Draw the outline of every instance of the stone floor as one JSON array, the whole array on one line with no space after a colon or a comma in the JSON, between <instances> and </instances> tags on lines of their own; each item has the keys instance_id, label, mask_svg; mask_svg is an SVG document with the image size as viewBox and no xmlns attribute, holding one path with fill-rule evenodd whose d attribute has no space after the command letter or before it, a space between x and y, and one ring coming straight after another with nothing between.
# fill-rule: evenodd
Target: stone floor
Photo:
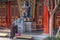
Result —
<instances>
[{"instance_id":1,"label":"stone floor","mask_svg":"<svg viewBox=\"0 0 60 40\"><path fill-rule=\"evenodd\" d=\"M48 35L41 33L43 32L38 31L37 32L25 33L21 34L24 35L31 35L32 36L34 40L42 40L48 36ZM12 39L5 37L0 37L0 40L27 40L25 39ZM1 32L4 33L8 33L9 34L11 32L6 32L6 30L1 30L0 28L0 34Z\"/></svg>"},{"instance_id":2,"label":"stone floor","mask_svg":"<svg viewBox=\"0 0 60 40\"><path fill-rule=\"evenodd\" d=\"M45 34L40 34L42 35L31 35L33 38L33 40L43 40L47 37L49 36ZM5 37L0 37L0 40L28 40L26 39L15 39L17 38L12 39ZM27 34L26 33L26 35L27 35Z\"/></svg>"},{"instance_id":3,"label":"stone floor","mask_svg":"<svg viewBox=\"0 0 60 40\"><path fill-rule=\"evenodd\" d=\"M25 39L13 39L2 37L0 37L0 40L27 40Z\"/></svg>"}]
</instances>

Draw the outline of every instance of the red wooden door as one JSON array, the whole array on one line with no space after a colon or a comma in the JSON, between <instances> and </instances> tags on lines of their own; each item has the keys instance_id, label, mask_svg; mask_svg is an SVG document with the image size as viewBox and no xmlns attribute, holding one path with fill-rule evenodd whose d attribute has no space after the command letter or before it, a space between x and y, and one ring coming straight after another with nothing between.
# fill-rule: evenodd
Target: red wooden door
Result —
<instances>
[{"instance_id":1,"label":"red wooden door","mask_svg":"<svg viewBox=\"0 0 60 40\"><path fill-rule=\"evenodd\" d=\"M36 29L39 30L43 30L43 0L36 0L36 6L35 10L35 14L34 18L35 16L34 21L36 21L36 25L37 25Z\"/></svg>"},{"instance_id":2,"label":"red wooden door","mask_svg":"<svg viewBox=\"0 0 60 40\"><path fill-rule=\"evenodd\" d=\"M7 10L7 6L5 2L1 2L3 3L0 3L0 27L6 27L6 16Z\"/></svg>"},{"instance_id":3,"label":"red wooden door","mask_svg":"<svg viewBox=\"0 0 60 40\"><path fill-rule=\"evenodd\" d=\"M60 27L60 9L58 9L55 15L55 18L54 22L55 20L55 25L54 29L56 29Z\"/></svg>"},{"instance_id":4,"label":"red wooden door","mask_svg":"<svg viewBox=\"0 0 60 40\"><path fill-rule=\"evenodd\" d=\"M16 2L11 2L10 5L10 18L11 16L10 23L11 23L20 16L17 4Z\"/></svg>"},{"instance_id":5,"label":"red wooden door","mask_svg":"<svg viewBox=\"0 0 60 40\"><path fill-rule=\"evenodd\" d=\"M17 18L20 16L17 4L16 2L4 2L0 3L0 27L4 27L9 28L11 23Z\"/></svg>"}]
</instances>

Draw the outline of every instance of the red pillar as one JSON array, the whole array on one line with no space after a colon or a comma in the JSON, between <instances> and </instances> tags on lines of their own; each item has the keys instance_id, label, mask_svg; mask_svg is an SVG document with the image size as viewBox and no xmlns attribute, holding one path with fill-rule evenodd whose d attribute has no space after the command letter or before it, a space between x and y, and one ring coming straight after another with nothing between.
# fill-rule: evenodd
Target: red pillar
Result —
<instances>
[{"instance_id":1,"label":"red pillar","mask_svg":"<svg viewBox=\"0 0 60 40\"><path fill-rule=\"evenodd\" d=\"M7 28L9 28L10 24L10 2L8 0L7 5Z\"/></svg>"},{"instance_id":2,"label":"red pillar","mask_svg":"<svg viewBox=\"0 0 60 40\"><path fill-rule=\"evenodd\" d=\"M44 33L48 34L49 32L49 18L48 20L49 16L48 10L45 3L43 7L44 7L44 15L43 13L44 19L43 23L44 27ZM46 1L48 0L44 0Z\"/></svg>"}]
</instances>

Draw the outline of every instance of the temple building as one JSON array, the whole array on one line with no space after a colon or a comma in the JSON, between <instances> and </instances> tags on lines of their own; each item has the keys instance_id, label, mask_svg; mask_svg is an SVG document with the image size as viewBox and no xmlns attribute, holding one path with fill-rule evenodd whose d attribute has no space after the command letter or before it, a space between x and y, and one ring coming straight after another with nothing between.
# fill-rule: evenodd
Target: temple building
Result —
<instances>
[{"instance_id":1,"label":"temple building","mask_svg":"<svg viewBox=\"0 0 60 40\"><path fill-rule=\"evenodd\" d=\"M4 0L0 0L0 27L6 27L6 28L9 28L12 22L19 17L21 17L23 15L24 16L24 21L30 21L30 22L35 22L36 25L35 26L36 26L36 29L33 29L33 30L42 30L43 32L48 33L49 32L49 17L50 16L48 10L45 4L44 4L44 0L34 0L32 1L32 0L27 0L25 5L23 4L24 2L23 2L24 0L20 0L20 8L19 8L19 3L17 2L17 0L11 0L9 1L9 0L5 0L5 1ZM60 6L58 6L58 9L54 15L54 18L53 18L53 30L57 28L60 26ZM22 12L23 10L26 10L26 11L24 11L25 14L22 14L23 12ZM23 6L25 6L25 9L23 9ZM52 5L53 8L55 8L53 7L54 6L54 4ZM19 10L22 10L22 11L19 11ZM26 7L26 6L28 6ZM22 7L22 9L21 8ZM28 11L26 12L26 11ZM27 13L29 13L27 14ZM26 16L26 15L28 15ZM54 3L54 2L53 2ZM28 7L28 8L27 8ZM27 19L28 18L28 19ZM32 27L33 27L33 26Z\"/></svg>"}]
</instances>

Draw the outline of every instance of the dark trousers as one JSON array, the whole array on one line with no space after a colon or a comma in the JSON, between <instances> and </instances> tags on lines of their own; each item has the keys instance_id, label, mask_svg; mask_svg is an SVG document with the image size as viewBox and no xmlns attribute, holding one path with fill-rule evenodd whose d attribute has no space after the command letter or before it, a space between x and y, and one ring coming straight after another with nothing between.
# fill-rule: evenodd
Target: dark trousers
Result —
<instances>
[{"instance_id":1,"label":"dark trousers","mask_svg":"<svg viewBox=\"0 0 60 40\"><path fill-rule=\"evenodd\" d=\"M11 34L10 38L13 38L15 35L15 33L18 33L17 27L18 26L15 25L11 26L11 31L10 36Z\"/></svg>"}]
</instances>

